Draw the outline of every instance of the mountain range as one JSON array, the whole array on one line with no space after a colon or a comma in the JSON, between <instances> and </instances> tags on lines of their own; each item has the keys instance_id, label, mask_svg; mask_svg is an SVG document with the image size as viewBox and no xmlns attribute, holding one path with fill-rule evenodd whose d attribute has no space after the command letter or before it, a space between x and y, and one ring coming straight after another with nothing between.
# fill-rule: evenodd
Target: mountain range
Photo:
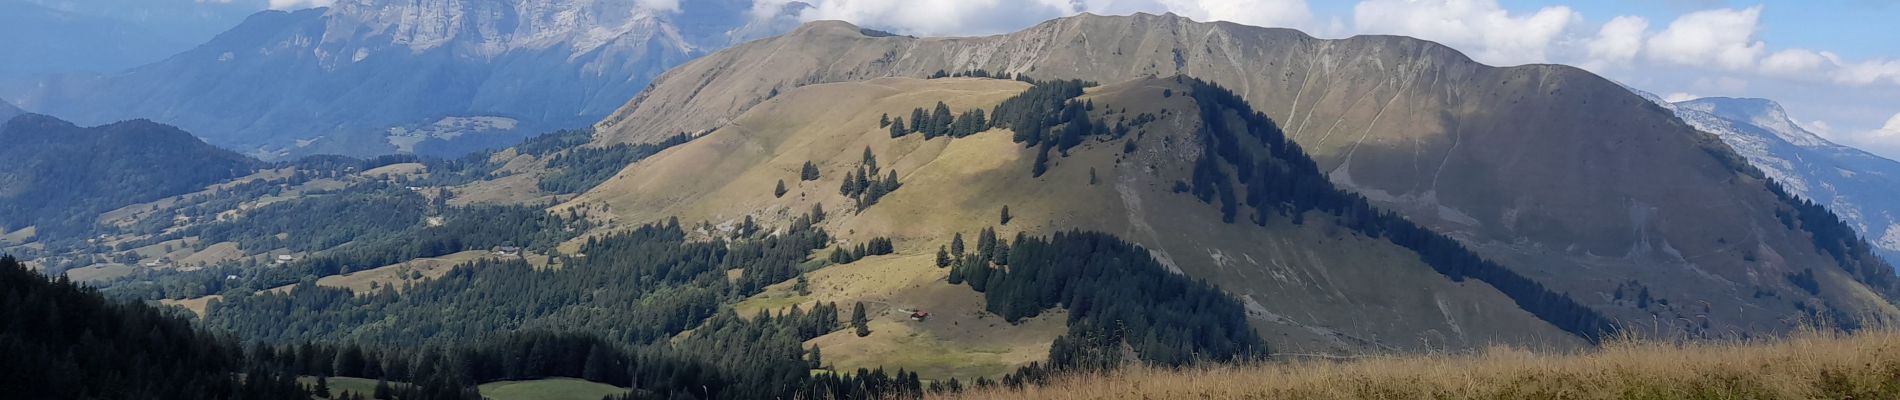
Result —
<instances>
[{"instance_id":1,"label":"mountain range","mask_svg":"<svg viewBox=\"0 0 1900 400\"><path fill-rule=\"evenodd\" d=\"M66 75L5 85L0 94L25 108L92 125L142 117L188 129L211 143L267 159L310 154L371 155L408 152L454 156L476 148L506 146L530 134L593 123L625 101L667 68L750 35L769 33L770 20L754 22L748 1L729 0L685 2L678 10L644 8L641 2L460 0L417 2L385 0L347 0L323 8L260 12L206 43L148 65L101 75Z\"/></svg>"},{"instance_id":2,"label":"mountain range","mask_svg":"<svg viewBox=\"0 0 1900 400\"><path fill-rule=\"evenodd\" d=\"M563 375L684 397L817 397L811 391L869 387L812 370L897 372L896 386L969 377L1022 380L1136 360L1162 366L1266 358L1478 350L1500 344L1544 350L1580 350L1618 336L1677 339L1746 339L1791 332L1818 318L1844 325L1900 318L1900 281L1882 253L1891 162L1830 144L1796 126L1771 102L1733 98L1666 103L1566 65L1487 66L1436 42L1392 35L1321 39L1293 30L1196 21L1174 15L1071 16L998 36L944 38L902 36L832 20L793 24L802 2L758 18L744 1L682 2L680 11L598 1L344 0L329 8L261 13L199 48L124 73L6 88L28 110L78 118L79 123L28 113L1 126L0 215L0 250L22 252L33 266L86 281L112 296L184 307L220 332L286 349L279 367L303 375L387 378L371 359L417 365L396 378L436 389ZM593 124L520 140L526 132ZM386 153L461 154L450 158Z\"/></svg>"}]
</instances>

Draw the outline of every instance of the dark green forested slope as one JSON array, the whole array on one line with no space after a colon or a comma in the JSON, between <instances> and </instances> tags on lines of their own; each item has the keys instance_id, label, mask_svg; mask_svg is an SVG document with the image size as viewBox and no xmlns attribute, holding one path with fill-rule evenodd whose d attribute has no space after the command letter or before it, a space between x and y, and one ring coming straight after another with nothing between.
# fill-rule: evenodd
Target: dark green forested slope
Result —
<instances>
[{"instance_id":1,"label":"dark green forested slope","mask_svg":"<svg viewBox=\"0 0 1900 400\"><path fill-rule=\"evenodd\" d=\"M197 331L184 319L173 317L141 304L112 302L92 290L63 279L53 280L27 269L10 256L0 256L0 397L16 399L276 399L309 398L291 377L252 365L234 340Z\"/></svg>"},{"instance_id":2,"label":"dark green forested slope","mask_svg":"<svg viewBox=\"0 0 1900 400\"><path fill-rule=\"evenodd\" d=\"M8 161L0 166L0 229L15 229L37 225L41 238L56 239L87 232L98 214L123 206L199 190L208 185L246 174L259 164L252 159L207 144L177 128L140 119L87 128L44 115L25 114L0 126L0 158Z\"/></svg>"}]
</instances>

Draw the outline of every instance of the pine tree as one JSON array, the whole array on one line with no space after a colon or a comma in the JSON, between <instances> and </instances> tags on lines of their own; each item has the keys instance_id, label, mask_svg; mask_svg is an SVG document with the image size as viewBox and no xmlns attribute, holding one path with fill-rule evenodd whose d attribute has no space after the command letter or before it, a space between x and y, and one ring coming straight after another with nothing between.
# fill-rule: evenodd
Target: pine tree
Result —
<instances>
[{"instance_id":1,"label":"pine tree","mask_svg":"<svg viewBox=\"0 0 1900 400\"><path fill-rule=\"evenodd\" d=\"M957 257L963 257L966 251L965 244L962 234L959 232L954 235L949 251Z\"/></svg>"},{"instance_id":2,"label":"pine tree","mask_svg":"<svg viewBox=\"0 0 1900 400\"><path fill-rule=\"evenodd\" d=\"M949 267L951 260L945 247L940 246L940 248L936 255L936 263L939 268Z\"/></svg>"},{"instance_id":3,"label":"pine tree","mask_svg":"<svg viewBox=\"0 0 1900 400\"><path fill-rule=\"evenodd\" d=\"M947 279L948 283L953 285L962 284L965 280L968 261L960 261L952 266Z\"/></svg>"},{"instance_id":4,"label":"pine tree","mask_svg":"<svg viewBox=\"0 0 1900 400\"><path fill-rule=\"evenodd\" d=\"M920 133L927 132L924 127L929 124L930 119L923 108L915 108L912 113L910 122L913 124L911 131Z\"/></svg>"},{"instance_id":5,"label":"pine tree","mask_svg":"<svg viewBox=\"0 0 1900 400\"><path fill-rule=\"evenodd\" d=\"M1009 209L1007 205L1002 207L1000 214L1000 221L1002 225L1007 225L1011 221L1012 217L1010 213Z\"/></svg>"},{"instance_id":6,"label":"pine tree","mask_svg":"<svg viewBox=\"0 0 1900 400\"><path fill-rule=\"evenodd\" d=\"M862 190L859 184L860 179L856 171L847 172L846 176L842 181L840 189L840 194L847 197L853 197Z\"/></svg>"},{"instance_id":7,"label":"pine tree","mask_svg":"<svg viewBox=\"0 0 1900 400\"><path fill-rule=\"evenodd\" d=\"M905 127L904 119L900 117L892 121L892 122L889 126L889 130L891 137L895 138L903 136L911 132L909 129Z\"/></svg>"},{"instance_id":8,"label":"pine tree","mask_svg":"<svg viewBox=\"0 0 1900 400\"><path fill-rule=\"evenodd\" d=\"M393 390L387 380L379 378L373 390L372 397L375 399L380 399L385 400L393 398Z\"/></svg>"},{"instance_id":9,"label":"pine tree","mask_svg":"<svg viewBox=\"0 0 1900 400\"><path fill-rule=\"evenodd\" d=\"M327 398L331 398L332 393L331 393L326 376L319 375L316 380L314 390L314 394L319 397Z\"/></svg>"},{"instance_id":10,"label":"pine tree","mask_svg":"<svg viewBox=\"0 0 1900 400\"><path fill-rule=\"evenodd\" d=\"M777 198L782 198L788 191L783 180L782 179L777 182L774 191L774 196Z\"/></svg>"},{"instance_id":11,"label":"pine tree","mask_svg":"<svg viewBox=\"0 0 1900 400\"><path fill-rule=\"evenodd\" d=\"M800 177L801 181L813 181L820 178L820 172L816 166L810 161L806 161L801 168L801 172Z\"/></svg>"},{"instance_id":12,"label":"pine tree","mask_svg":"<svg viewBox=\"0 0 1900 400\"><path fill-rule=\"evenodd\" d=\"M807 357L806 358L809 368L815 370L823 368L822 357L820 347L814 344L807 353Z\"/></svg>"},{"instance_id":13,"label":"pine tree","mask_svg":"<svg viewBox=\"0 0 1900 400\"><path fill-rule=\"evenodd\" d=\"M865 306L862 302L857 302L854 307L851 318L851 322L855 329L856 336L865 337L871 333L868 327L868 318Z\"/></svg>"},{"instance_id":14,"label":"pine tree","mask_svg":"<svg viewBox=\"0 0 1900 400\"><path fill-rule=\"evenodd\" d=\"M930 128L933 136L944 136L949 134L948 128L952 123L955 116L949 109L945 103L939 101L936 105L931 117Z\"/></svg>"}]
</instances>

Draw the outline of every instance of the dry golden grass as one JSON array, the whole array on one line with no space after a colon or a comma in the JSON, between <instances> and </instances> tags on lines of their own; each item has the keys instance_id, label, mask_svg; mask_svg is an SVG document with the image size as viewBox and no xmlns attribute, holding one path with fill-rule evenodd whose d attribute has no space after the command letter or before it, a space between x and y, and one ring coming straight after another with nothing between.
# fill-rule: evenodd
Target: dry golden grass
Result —
<instances>
[{"instance_id":1,"label":"dry golden grass","mask_svg":"<svg viewBox=\"0 0 1900 400\"><path fill-rule=\"evenodd\" d=\"M1133 398L1156 399L1190 398L1201 399L1815 399L1900 399L1900 330L1890 329L1849 334L1809 330L1783 340L1721 343L1676 343L1617 341L1592 351L1570 354L1543 354L1498 347L1471 355L1376 358L1344 362L1297 362L1175 371L1137 368L1105 376L1079 376L1020 390L977 390L950 397L973 399L1112 399Z\"/></svg>"}]
</instances>

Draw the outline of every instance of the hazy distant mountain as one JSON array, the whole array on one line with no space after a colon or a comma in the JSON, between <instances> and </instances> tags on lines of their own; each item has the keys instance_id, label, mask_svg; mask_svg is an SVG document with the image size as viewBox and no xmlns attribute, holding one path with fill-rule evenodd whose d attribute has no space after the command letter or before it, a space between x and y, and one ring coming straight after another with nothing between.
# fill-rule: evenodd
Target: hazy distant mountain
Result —
<instances>
[{"instance_id":1,"label":"hazy distant mountain","mask_svg":"<svg viewBox=\"0 0 1900 400\"><path fill-rule=\"evenodd\" d=\"M1125 17L1085 15L1049 21L1012 34L964 38L918 38L888 35L833 20L809 23L785 36L743 44L687 63L656 80L653 87L597 126L599 143L660 142L668 133L732 127L757 106L800 86L982 70L1045 79L1083 79L1111 85L1152 76L1188 75L1226 86L1282 127L1333 183L1367 197L1374 205L1456 238L1479 253L1617 319L1655 324L1647 331L1713 335L1785 329L1784 321L1817 312L1838 316L1895 312L1883 296L1900 294L1892 270L1824 210L1792 201L1719 139L1682 122L1674 114L1593 73L1563 65L1486 66L1433 42L1394 36L1361 36L1336 40L1317 39L1296 31L1141 14ZM597 197L621 213L639 213L638 206L613 201L648 188L616 177L582 198ZM1298 314L1301 308L1265 304L1274 315ZM1322 324L1331 329L1370 334L1364 327ZM1200 258L1168 250L1176 260ZM1223 250L1212 263L1233 256Z\"/></svg>"},{"instance_id":2,"label":"hazy distant mountain","mask_svg":"<svg viewBox=\"0 0 1900 400\"><path fill-rule=\"evenodd\" d=\"M24 112L20 109L4 100L0 100L0 124L3 124L14 117Z\"/></svg>"},{"instance_id":3,"label":"hazy distant mountain","mask_svg":"<svg viewBox=\"0 0 1900 400\"><path fill-rule=\"evenodd\" d=\"M182 36L153 30L130 21L52 8L24 0L0 0L0 61L0 79L19 79L38 74L80 72L104 72L156 61L192 45Z\"/></svg>"},{"instance_id":4,"label":"hazy distant mountain","mask_svg":"<svg viewBox=\"0 0 1900 400\"><path fill-rule=\"evenodd\" d=\"M178 128L143 120L134 120L93 127L80 127L66 121L39 114L23 114L0 126L0 161L0 204L0 231L10 231L34 225L42 238L84 231L94 224L99 213L123 206L202 189L207 185L243 175L255 167L257 161L208 145Z\"/></svg>"},{"instance_id":5,"label":"hazy distant mountain","mask_svg":"<svg viewBox=\"0 0 1900 400\"><path fill-rule=\"evenodd\" d=\"M1732 148L1769 176L1780 182L1792 193L1826 206L1865 237L1889 260L1900 259L1900 163L1854 148L1833 143L1803 128L1790 119L1780 105L1770 100L1738 98L1704 98L1670 104L1676 114L1698 129L1718 135Z\"/></svg>"},{"instance_id":6,"label":"hazy distant mountain","mask_svg":"<svg viewBox=\"0 0 1900 400\"><path fill-rule=\"evenodd\" d=\"M685 2L678 12L642 9L635 2L568 0L541 1L465 0L410 2L390 0L347 0L328 8L260 12L209 42L156 63L101 77L72 77L15 85L2 92L29 108L90 124L143 117L180 126L216 144L267 158L314 153L362 155L407 152L457 153L475 147L510 143L526 134L590 124L625 102L665 69L729 42L725 34L748 21L750 2L731 0Z\"/></svg>"}]
</instances>

